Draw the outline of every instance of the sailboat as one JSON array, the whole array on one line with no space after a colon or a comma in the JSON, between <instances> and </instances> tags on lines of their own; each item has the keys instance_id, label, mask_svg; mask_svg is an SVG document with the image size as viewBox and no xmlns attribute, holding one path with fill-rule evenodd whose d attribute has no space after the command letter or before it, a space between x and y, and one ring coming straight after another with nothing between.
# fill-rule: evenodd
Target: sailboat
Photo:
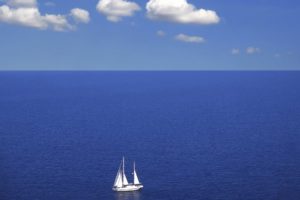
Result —
<instances>
[{"instance_id":1,"label":"sailboat","mask_svg":"<svg viewBox=\"0 0 300 200\"><path fill-rule=\"evenodd\" d=\"M115 191L120 192L134 191L139 190L144 187L143 186L140 182L137 175L135 167L135 161L133 164L133 183L128 183L128 181L125 174L125 161L124 156L119 167L114 183L113 188L111 188Z\"/></svg>"}]
</instances>

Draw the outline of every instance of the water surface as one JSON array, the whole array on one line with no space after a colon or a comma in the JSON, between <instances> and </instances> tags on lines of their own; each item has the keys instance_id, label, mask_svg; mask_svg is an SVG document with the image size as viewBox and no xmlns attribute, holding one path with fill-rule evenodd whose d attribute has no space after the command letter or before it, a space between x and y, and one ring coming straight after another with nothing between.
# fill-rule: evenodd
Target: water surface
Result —
<instances>
[{"instance_id":1,"label":"water surface","mask_svg":"<svg viewBox=\"0 0 300 200\"><path fill-rule=\"evenodd\" d=\"M200 199L207 200L225 199L232 200L281 200L300 200L300 72L295 72L0 72L0 200L63 200L67 199L78 200L129 200ZM142 192L115 194L111 189L122 155L126 156L126 168L128 179L131 180L132 162L136 161L138 174L145 187Z\"/></svg>"}]
</instances>

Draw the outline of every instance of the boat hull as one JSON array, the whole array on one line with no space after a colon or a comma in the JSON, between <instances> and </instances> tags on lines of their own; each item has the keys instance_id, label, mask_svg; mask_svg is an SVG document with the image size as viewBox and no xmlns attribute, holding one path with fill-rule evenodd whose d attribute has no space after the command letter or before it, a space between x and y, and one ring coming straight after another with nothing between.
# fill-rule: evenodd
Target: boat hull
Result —
<instances>
[{"instance_id":1,"label":"boat hull","mask_svg":"<svg viewBox=\"0 0 300 200\"><path fill-rule=\"evenodd\" d=\"M143 185L127 185L123 187L113 187L112 190L118 192L126 192L135 191L139 190L143 188Z\"/></svg>"}]
</instances>

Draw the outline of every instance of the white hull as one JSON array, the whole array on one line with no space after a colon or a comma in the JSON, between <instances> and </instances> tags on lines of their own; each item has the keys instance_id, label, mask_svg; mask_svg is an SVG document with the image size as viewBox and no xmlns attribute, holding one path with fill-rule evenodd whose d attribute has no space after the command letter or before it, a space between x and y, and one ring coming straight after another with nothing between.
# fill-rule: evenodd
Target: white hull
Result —
<instances>
[{"instance_id":1,"label":"white hull","mask_svg":"<svg viewBox=\"0 0 300 200\"><path fill-rule=\"evenodd\" d=\"M113 190L119 192L126 192L135 191L139 190L143 188L143 185L127 185L123 187L113 187Z\"/></svg>"}]
</instances>

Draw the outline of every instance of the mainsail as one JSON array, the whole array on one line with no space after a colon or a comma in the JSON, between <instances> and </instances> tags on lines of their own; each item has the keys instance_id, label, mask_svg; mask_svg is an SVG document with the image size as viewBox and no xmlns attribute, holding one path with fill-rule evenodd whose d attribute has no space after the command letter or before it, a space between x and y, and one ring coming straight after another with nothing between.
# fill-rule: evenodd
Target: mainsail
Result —
<instances>
[{"instance_id":1,"label":"mainsail","mask_svg":"<svg viewBox=\"0 0 300 200\"><path fill-rule=\"evenodd\" d=\"M133 174L134 182L135 185L139 185L140 184L135 168L135 161L134 164L134 170Z\"/></svg>"},{"instance_id":2,"label":"mainsail","mask_svg":"<svg viewBox=\"0 0 300 200\"><path fill-rule=\"evenodd\" d=\"M123 185L128 185L128 182L126 177L124 173L123 175Z\"/></svg>"},{"instance_id":3,"label":"mainsail","mask_svg":"<svg viewBox=\"0 0 300 200\"><path fill-rule=\"evenodd\" d=\"M124 163L124 157L121 163L115 179L114 186L115 187L123 187L124 185L128 185L128 182L125 174Z\"/></svg>"},{"instance_id":4,"label":"mainsail","mask_svg":"<svg viewBox=\"0 0 300 200\"><path fill-rule=\"evenodd\" d=\"M123 176L122 181L123 185L128 185L128 183L125 173L125 169L124 156L123 159L123 163L122 174Z\"/></svg>"}]
</instances>

